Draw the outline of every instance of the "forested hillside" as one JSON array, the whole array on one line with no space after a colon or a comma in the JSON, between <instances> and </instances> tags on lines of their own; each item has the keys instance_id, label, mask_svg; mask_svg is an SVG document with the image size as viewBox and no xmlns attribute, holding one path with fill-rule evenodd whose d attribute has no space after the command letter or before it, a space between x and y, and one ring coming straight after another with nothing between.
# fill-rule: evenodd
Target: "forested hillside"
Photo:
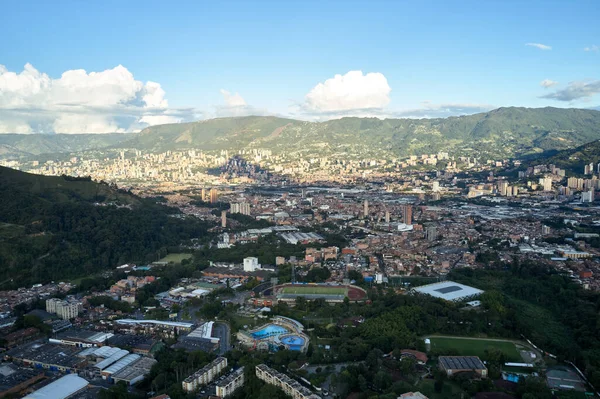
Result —
<instances>
[{"instance_id":1,"label":"forested hillside","mask_svg":"<svg viewBox=\"0 0 600 399\"><path fill-rule=\"evenodd\" d=\"M155 260L169 246L178 246L183 240L206 236L206 226L196 220L175 218L170 216L175 210L137 197L103 183L97 183L90 180L65 177L49 177L33 175L6 168L0 168L0 269L0 283L3 288L17 284L21 286L32 283L64 279L88 275L131 261L145 262Z\"/></svg>"}]
</instances>

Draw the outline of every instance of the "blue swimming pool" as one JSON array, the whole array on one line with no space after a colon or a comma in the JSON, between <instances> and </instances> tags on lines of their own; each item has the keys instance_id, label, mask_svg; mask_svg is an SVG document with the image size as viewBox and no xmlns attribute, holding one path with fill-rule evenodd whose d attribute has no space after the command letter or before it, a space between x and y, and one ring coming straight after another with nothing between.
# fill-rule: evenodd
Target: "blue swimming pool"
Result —
<instances>
[{"instance_id":1,"label":"blue swimming pool","mask_svg":"<svg viewBox=\"0 0 600 399\"><path fill-rule=\"evenodd\" d=\"M299 336L292 335L281 338L281 342L287 346L291 350L298 351L302 350L302 348L305 342L305 339Z\"/></svg>"},{"instance_id":2,"label":"blue swimming pool","mask_svg":"<svg viewBox=\"0 0 600 399\"><path fill-rule=\"evenodd\" d=\"M274 324L270 324L259 330L250 334L256 339L262 339L287 333L290 331L285 328Z\"/></svg>"}]
</instances>

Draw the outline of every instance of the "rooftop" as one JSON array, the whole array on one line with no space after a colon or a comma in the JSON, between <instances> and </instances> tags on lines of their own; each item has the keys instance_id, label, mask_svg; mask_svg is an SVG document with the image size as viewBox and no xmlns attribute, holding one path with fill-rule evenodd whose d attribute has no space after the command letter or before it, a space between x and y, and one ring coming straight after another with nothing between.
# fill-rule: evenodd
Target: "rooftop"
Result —
<instances>
[{"instance_id":1,"label":"rooftop","mask_svg":"<svg viewBox=\"0 0 600 399\"><path fill-rule=\"evenodd\" d=\"M74 374L68 374L25 397L25 399L65 399L88 386L88 381Z\"/></svg>"},{"instance_id":2,"label":"rooftop","mask_svg":"<svg viewBox=\"0 0 600 399\"><path fill-rule=\"evenodd\" d=\"M165 326L185 328L191 328L195 325L193 323L179 322L166 321L154 320L147 320L125 319L116 320L116 324L129 325L152 325Z\"/></svg>"},{"instance_id":3,"label":"rooftop","mask_svg":"<svg viewBox=\"0 0 600 399\"><path fill-rule=\"evenodd\" d=\"M417 292L450 301L458 301L482 294L484 291L475 288L451 281L444 281L414 288L413 290Z\"/></svg>"},{"instance_id":4,"label":"rooftop","mask_svg":"<svg viewBox=\"0 0 600 399\"><path fill-rule=\"evenodd\" d=\"M233 381L239 377L244 371L244 367L242 367L228 374L223 380L219 381L216 385L218 387L224 387L228 385Z\"/></svg>"},{"instance_id":5,"label":"rooftop","mask_svg":"<svg viewBox=\"0 0 600 399\"><path fill-rule=\"evenodd\" d=\"M478 356L440 356L439 359L440 364L446 369L459 370L474 370L487 369Z\"/></svg>"},{"instance_id":6,"label":"rooftop","mask_svg":"<svg viewBox=\"0 0 600 399\"><path fill-rule=\"evenodd\" d=\"M112 374L116 373L120 371L131 364L132 363L139 359L142 356L135 354L129 354L107 368L102 371L103 374Z\"/></svg>"}]
</instances>

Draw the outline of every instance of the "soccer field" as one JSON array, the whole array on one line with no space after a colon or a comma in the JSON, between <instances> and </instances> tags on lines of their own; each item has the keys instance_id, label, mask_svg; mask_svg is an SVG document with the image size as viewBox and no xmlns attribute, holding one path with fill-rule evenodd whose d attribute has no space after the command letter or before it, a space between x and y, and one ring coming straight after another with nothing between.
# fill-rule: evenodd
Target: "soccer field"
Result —
<instances>
[{"instance_id":1,"label":"soccer field","mask_svg":"<svg viewBox=\"0 0 600 399\"><path fill-rule=\"evenodd\" d=\"M436 350L442 353L447 350L451 350L455 352L460 356L477 356L486 361L486 350L496 349L501 351L506 355L507 361L516 362L522 362L522 359L513 342L507 341L500 341L480 339L461 338L459 337L454 338L440 337L430 337L431 341L431 349Z\"/></svg>"},{"instance_id":2,"label":"soccer field","mask_svg":"<svg viewBox=\"0 0 600 399\"><path fill-rule=\"evenodd\" d=\"M290 286L281 288L281 293L285 294L308 295L345 295L347 294L347 288L343 287L324 287L310 286L302 287L298 286L288 287Z\"/></svg>"},{"instance_id":3,"label":"soccer field","mask_svg":"<svg viewBox=\"0 0 600 399\"><path fill-rule=\"evenodd\" d=\"M176 264L180 264L184 259L189 259L193 257L193 255L188 253L173 253L167 255L163 258L158 261L163 262L171 263L172 262Z\"/></svg>"}]
</instances>

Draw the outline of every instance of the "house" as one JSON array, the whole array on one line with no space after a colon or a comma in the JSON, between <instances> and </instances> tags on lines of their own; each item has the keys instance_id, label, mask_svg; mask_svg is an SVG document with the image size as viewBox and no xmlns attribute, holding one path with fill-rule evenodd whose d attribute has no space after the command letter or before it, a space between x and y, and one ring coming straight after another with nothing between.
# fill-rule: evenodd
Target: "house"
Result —
<instances>
[{"instance_id":1,"label":"house","mask_svg":"<svg viewBox=\"0 0 600 399\"><path fill-rule=\"evenodd\" d=\"M422 352L414 350L408 349L402 349L401 352L401 358L412 358L416 360L418 364L423 365L428 362L428 358L426 354Z\"/></svg>"}]
</instances>

